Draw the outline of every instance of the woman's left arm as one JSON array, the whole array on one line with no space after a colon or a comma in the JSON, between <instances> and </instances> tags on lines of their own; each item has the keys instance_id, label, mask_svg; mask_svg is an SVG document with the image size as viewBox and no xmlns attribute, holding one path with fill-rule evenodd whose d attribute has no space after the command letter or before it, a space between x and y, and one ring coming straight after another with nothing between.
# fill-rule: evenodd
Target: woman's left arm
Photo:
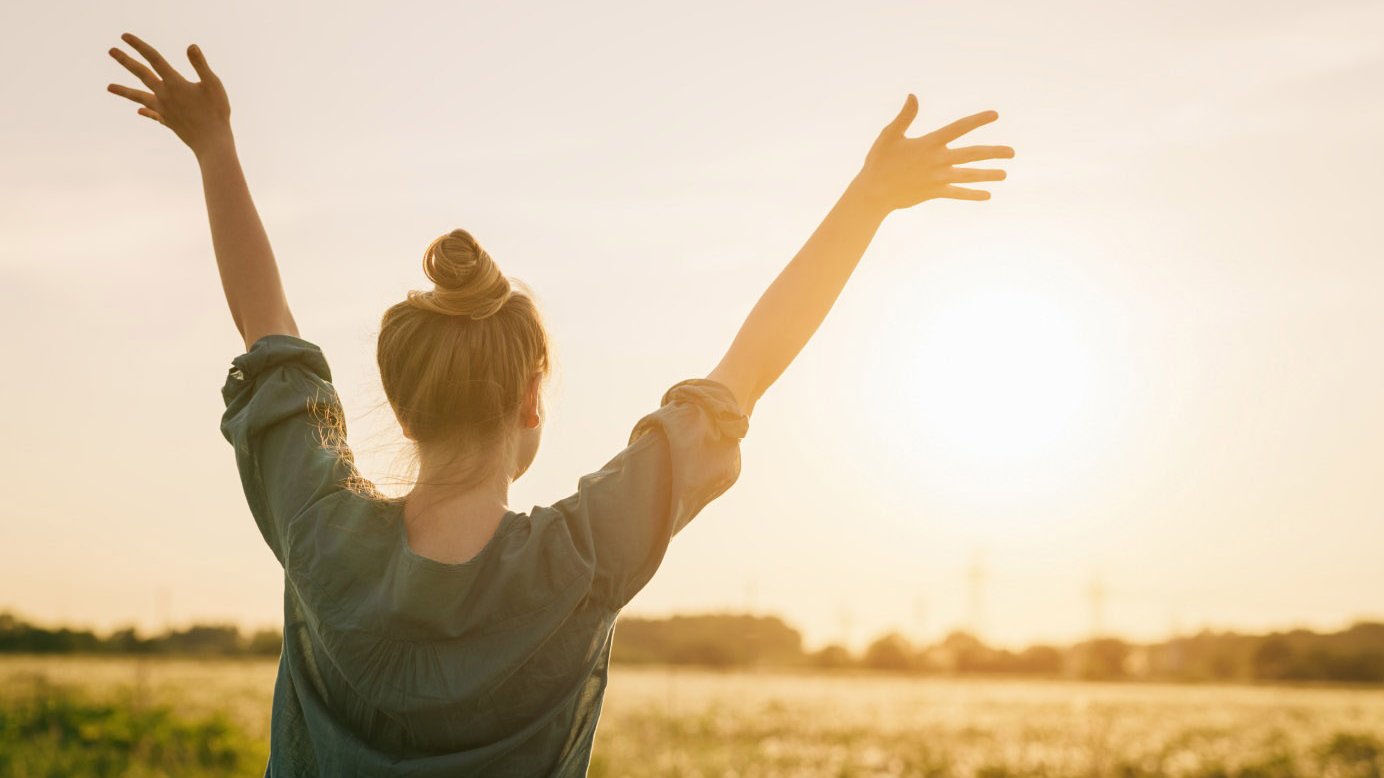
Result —
<instances>
[{"instance_id":1,"label":"woman's left arm","mask_svg":"<svg viewBox=\"0 0 1384 778\"><path fill-rule=\"evenodd\" d=\"M237 154L230 123L230 105L224 88L196 45L188 47L188 56L201 81L188 82L152 47L128 32L121 38L148 60L153 70L115 47L109 53L149 88L148 92L111 84L107 90L142 105L137 112L170 128L195 154L201 171L214 249L228 306L248 350L258 339L271 334L299 335L287 302L272 249L252 199Z\"/></svg>"}]
</instances>

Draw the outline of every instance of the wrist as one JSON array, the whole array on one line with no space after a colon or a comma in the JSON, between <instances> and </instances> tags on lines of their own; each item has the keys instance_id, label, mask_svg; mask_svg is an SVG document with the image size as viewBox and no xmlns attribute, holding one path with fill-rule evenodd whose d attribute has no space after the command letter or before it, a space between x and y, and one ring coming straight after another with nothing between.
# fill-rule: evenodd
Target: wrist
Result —
<instances>
[{"instance_id":1,"label":"wrist","mask_svg":"<svg viewBox=\"0 0 1384 778\"><path fill-rule=\"evenodd\" d=\"M842 196L842 201L854 209L880 221L887 217L894 209L871 184L870 180L863 172L856 175L848 185Z\"/></svg>"},{"instance_id":2,"label":"wrist","mask_svg":"<svg viewBox=\"0 0 1384 778\"><path fill-rule=\"evenodd\" d=\"M234 157L236 153L234 138L228 126L223 132L216 133L197 143L192 149L200 164L216 158Z\"/></svg>"}]
</instances>

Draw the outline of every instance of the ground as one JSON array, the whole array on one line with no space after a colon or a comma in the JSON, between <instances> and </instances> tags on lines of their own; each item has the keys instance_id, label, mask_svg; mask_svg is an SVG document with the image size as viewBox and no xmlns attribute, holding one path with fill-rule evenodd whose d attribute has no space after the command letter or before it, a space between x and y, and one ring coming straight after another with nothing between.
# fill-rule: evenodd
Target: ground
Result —
<instances>
[{"instance_id":1,"label":"ground","mask_svg":"<svg viewBox=\"0 0 1384 778\"><path fill-rule=\"evenodd\" d=\"M746 776L1241 776L1379 776L1384 770L1384 689L945 679L868 674L720 671L614 666L597 735L591 775ZM0 749L1 774L42 775L82 738L109 738L112 725L99 728L89 722L123 714L124 708L162 710L193 728L162 737L183 743L194 731L214 744L178 758L148 745L150 734L128 735L132 725L121 716L118 736L137 741L127 761L80 768L112 775L262 775L275 661L258 659L146 659L79 657L0 657ZM47 739L17 735L25 720L14 707L37 687L50 695L69 685L83 690L82 699L115 701L100 714L86 709L62 714L82 720L67 733L49 721ZM170 724L163 720L138 732L163 732ZM190 760L168 767L167 758ZM88 741L83 753L100 751Z\"/></svg>"}]
</instances>

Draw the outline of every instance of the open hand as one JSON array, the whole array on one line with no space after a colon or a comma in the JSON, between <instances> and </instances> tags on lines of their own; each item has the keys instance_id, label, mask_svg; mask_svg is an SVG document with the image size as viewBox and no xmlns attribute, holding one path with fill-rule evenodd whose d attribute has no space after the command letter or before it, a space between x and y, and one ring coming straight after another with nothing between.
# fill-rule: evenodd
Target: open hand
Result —
<instances>
[{"instance_id":1,"label":"open hand","mask_svg":"<svg viewBox=\"0 0 1384 778\"><path fill-rule=\"evenodd\" d=\"M960 186L956 184L1004 180L1006 175L1004 170L961 167L965 163L1014 157L1014 150L1007 146L970 146L949 149L948 144L977 128L998 119L995 111L986 111L961 119L921 137L907 138L904 133L917 115L918 99L910 93L899 115L885 127L871 147L863 167L855 182L870 200L889 210L911 207L929 199L944 198L971 200L987 200L991 196L988 191Z\"/></svg>"},{"instance_id":2,"label":"open hand","mask_svg":"<svg viewBox=\"0 0 1384 778\"><path fill-rule=\"evenodd\" d=\"M210 69L200 49L193 43L186 52L201 82L189 82L171 66L158 51L132 34L126 33L120 37L149 62L153 69L116 47L108 52L141 81L150 91L138 90L116 84L108 85L107 90L141 105L137 113L159 122L170 129L198 155L210 146L230 138L230 105L222 82Z\"/></svg>"}]
</instances>

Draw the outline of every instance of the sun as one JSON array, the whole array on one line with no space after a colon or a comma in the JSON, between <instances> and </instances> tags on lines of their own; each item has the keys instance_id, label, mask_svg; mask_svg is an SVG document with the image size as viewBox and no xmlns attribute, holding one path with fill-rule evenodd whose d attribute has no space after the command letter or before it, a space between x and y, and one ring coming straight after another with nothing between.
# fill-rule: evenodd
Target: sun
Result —
<instances>
[{"instance_id":1,"label":"sun","mask_svg":"<svg viewBox=\"0 0 1384 778\"><path fill-rule=\"evenodd\" d=\"M1078 441L1083 426L1097 398L1097 365L1072 309L1042 290L1018 286L980 286L944 301L921 315L920 330L904 358L909 378L913 433L954 452L960 458L979 462L1008 463L1048 456Z\"/></svg>"}]
</instances>

